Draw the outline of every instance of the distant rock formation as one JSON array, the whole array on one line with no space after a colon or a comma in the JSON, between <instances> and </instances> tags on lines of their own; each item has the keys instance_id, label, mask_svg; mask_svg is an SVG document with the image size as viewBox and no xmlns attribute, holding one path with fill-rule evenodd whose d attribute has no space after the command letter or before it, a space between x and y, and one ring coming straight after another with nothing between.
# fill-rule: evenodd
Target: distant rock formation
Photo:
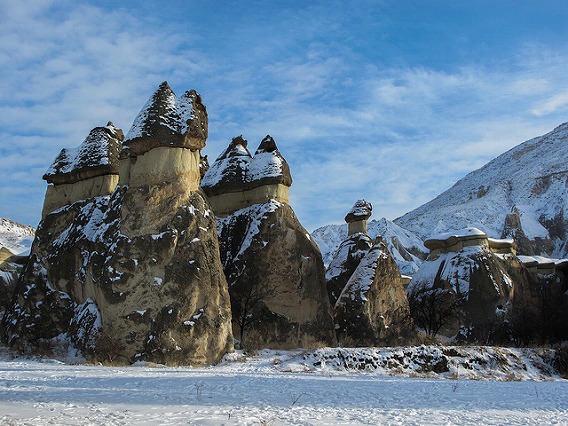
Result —
<instances>
[{"instance_id":1,"label":"distant rock formation","mask_svg":"<svg viewBox=\"0 0 568 426\"><path fill-rule=\"evenodd\" d=\"M398 338L408 336L411 330L408 304L399 268L379 236L374 242L367 234L358 230L366 230L366 221L371 216L372 205L364 200L358 200L345 218L349 225L349 235L341 244L326 272L326 279L330 300L334 307L333 312L336 332L339 343L345 346L378 345L397 342Z\"/></svg>"},{"instance_id":2,"label":"distant rock formation","mask_svg":"<svg viewBox=\"0 0 568 426\"><path fill-rule=\"evenodd\" d=\"M207 133L207 114L198 94L192 90L177 98L164 82L140 112L124 142L119 164L114 150L102 149L99 164L108 164L107 172L119 170L119 184L109 196L107 186L102 185L92 192L83 192L83 199L71 201L45 216L38 228L31 256L16 290L16 296L3 321L3 337L10 345L25 351L33 351L67 341L95 359L123 363L145 360L173 365L215 363L233 347L229 295L220 260L215 219L206 198L199 188L201 158L199 151L205 144ZM109 141L107 127L91 134L77 152L86 152L90 146L104 145ZM65 180L66 167L56 166L47 174L52 181ZM68 154L65 164L78 164ZM121 133L113 128L113 135Z\"/></svg>"},{"instance_id":3,"label":"distant rock formation","mask_svg":"<svg viewBox=\"0 0 568 426\"><path fill-rule=\"evenodd\" d=\"M311 347L332 344L334 339L330 308L325 286L324 269L319 249L299 222L288 202L288 189L292 182L289 168L270 135L263 139L253 158L247 148L247 141L239 136L232 141L227 150L220 155L204 176L202 185L218 218L218 228L221 256L231 298L234 334L245 348L284 348Z\"/></svg>"},{"instance_id":4,"label":"distant rock formation","mask_svg":"<svg viewBox=\"0 0 568 426\"><path fill-rule=\"evenodd\" d=\"M105 127L97 127L92 130L82 144L77 149L63 149L46 172L43 177L48 183L42 214L42 218L51 212L57 209L83 199L111 194L118 183L119 165L119 155L121 148L121 143L124 138L122 131L109 122Z\"/></svg>"},{"instance_id":5,"label":"distant rock formation","mask_svg":"<svg viewBox=\"0 0 568 426\"><path fill-rule=\"evenodd\" d=\"M462 338L478 342L501 341L507 338L507 322L511 315L513 300L516 292L521 293L531 286L531 276L515 256L515 245L513 240L501 240L489 239L485 233L476 228L471 227L457 231L438 235L425 241L425 246L431 250L430 255L413 278L407 289L410 305L415 322L433 336L439 333L448 337L453 337L460 333Z\"/></svg>"},{"instance_id":6,"label":"distant rock formation","mask_svg":"<svg viewBox=\"0 0 568 426\"><path fill-rule=\"evenodd\" d=\"M367 219L371 216L372 212L372 207L371 203L364 200L358 200L346 216L345 221L348 225L348 236L356 233L360 233L367 234Z\"/></svg>"}]
</instances>

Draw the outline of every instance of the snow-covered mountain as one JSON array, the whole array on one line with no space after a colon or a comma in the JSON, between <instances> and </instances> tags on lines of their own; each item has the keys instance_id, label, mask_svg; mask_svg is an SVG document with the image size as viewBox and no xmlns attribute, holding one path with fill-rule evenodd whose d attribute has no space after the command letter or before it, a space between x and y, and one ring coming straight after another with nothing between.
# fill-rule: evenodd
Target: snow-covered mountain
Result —
<instances>
[{"instance_id":1,"label":"snow-covered mountain","mask_svg":"<svg viewBox=\"0 0 568 426\"><path fill-rule=\"evenodd\" d=\"M382 219L369 221L367 225L367 233L372 239L381 236L389 251L397 263L402 274L409 275L413 275L417 270L422 261L426 256L428 251L424 246L422 240L417 235L402 228L396 224L384 218L380 218ZM347 238L347 224L333 224L323 226L313 231L311 235L318 245L322 254L324 262L327 268L332 259L341 242Z\"/></svg>"},{"instance_id":2,"label":"snow-covered mountain","mask_svg":"<svg viewBox=\"0 0 568 426\"><path fill-rule=\"evenodd\" d=\"M8 250L13 254L20 255L26 255L29 253L35 234L35 229L31 226L19 224L8 219L0 218L0 249L4 248Z\"/></svg>"},{"instance_id":3,"label":"snow-covered mountain","mask_svg":"<svg viewBox=\"0 0 568 426\"><path fill-rule=\"evenodd\" d=\"M545 135L528 140L496 158L481 168L470 173L449 189L431 201L395 220L396 224L417 234L424 239L433 234L471 226L479 228L492 238L515 237L521 254L540 254L556 257L566 257L568 253L567 239L568 235L568 216L563 212L568 212L568 123L564 123Z\"/></svg>"}]
</instances>

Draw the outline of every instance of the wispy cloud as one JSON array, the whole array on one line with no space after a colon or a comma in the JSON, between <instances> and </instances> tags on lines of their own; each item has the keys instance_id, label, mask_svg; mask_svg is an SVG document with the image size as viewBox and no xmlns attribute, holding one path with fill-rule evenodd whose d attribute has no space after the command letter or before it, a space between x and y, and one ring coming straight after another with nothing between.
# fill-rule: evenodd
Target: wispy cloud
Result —
<instances>
[{"instance_id":1,"label":"wispy cloud","mask_svg":"<svg viewBox=\"0 0 568 426\"><path fill-rule=\"evenodd\" d=\"M204 5L193 7L186 26L182 19L163 20L160 16L145 15L127 2L122 9L102 8L86 2L32 0L23 4L0 0L0 70L0 172L3 178L0 187L0 215L36 225L39 218L45 186L40 177L62 147L78 146L92 128L111 120L127 131L134 117L160 82L167 80L178 93L193 87L202 93L210 118L210 138L204 151L213 161L235 135L243 134L254 150L265 134L272 134L293 169L292 204L303 224L310 230L322 224L340 221L356 199L364 197L373 202L375 215L395 218L431 199L469 172L522 141L550 130L568 117L565 72L568 67L568 44L553 47L537 43L519 44L512 50L498 53L499 60L478 57L439 66L432 65L425 52L423 62L412 63L387 32L396 27L383 3L366 2L358 9L342 3L313 2L308 9L228 5L213 16ZM165 11L177 4L181 14L183 2L174 2L163 7ZM400 40L421 42L408 33ZM146 11L152 9L150 2L141 2ZM416 45L410 58L417 59Z\"/></svg>"}]
</instances>

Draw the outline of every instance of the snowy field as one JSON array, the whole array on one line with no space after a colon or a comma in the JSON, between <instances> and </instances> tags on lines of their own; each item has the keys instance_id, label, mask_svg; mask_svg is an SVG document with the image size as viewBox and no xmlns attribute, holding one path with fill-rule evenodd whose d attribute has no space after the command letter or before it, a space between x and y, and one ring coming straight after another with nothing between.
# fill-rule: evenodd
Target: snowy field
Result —
<instances>
[{"instance_id":1,"label":"snowy field","mask_svg":"<svg viewBox=\"0 0 568 426\"><path fill-rule=\"evenodd\" d=\"M512 375L497 373L492 380L482 379L470 371L470 376L480 380L464 379L453 363L448 372L430 377L409 377L408 370L400 369L396 377L379 368L368 368L360 371L341 368L329 358L325 362L325 350L315 353L262 351L254 357L246 358L239 353L228 356L219 366L201 368L174 368L144 364L127 367L109 367L67 364L52 360L11 359L5 355L0 362L0 424L57 425L181 425L323 425L394 424L425 425L429 424L484 425L496 424L519 425L568 424L568 382L555 377L543 380L525 357L515 358L518 365L517 381L511 381ZM366 357L359 351L353 358ZM488 363L487 368L497 367ZM486 378L492 373L485 371Z\"/></svg>"}]
</instances>

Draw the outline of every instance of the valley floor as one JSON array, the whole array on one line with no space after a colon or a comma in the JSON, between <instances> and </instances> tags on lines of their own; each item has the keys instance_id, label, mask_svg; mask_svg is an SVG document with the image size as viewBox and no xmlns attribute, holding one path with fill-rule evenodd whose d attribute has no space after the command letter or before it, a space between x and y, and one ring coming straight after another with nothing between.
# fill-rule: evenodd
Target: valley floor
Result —
<instances>
[{"instance_id":1,"label":"valley floor","mask_svg":"<svg viewBox=\"0 0 568 426\"><path fill-rule=\"evenodd\" d=\"M452 362L445 373L421 373L398 367L396 375L366 361L363 369L344 368L346 357L354 360L379 359L381 350L345 350L330 348L312 352L290 351L262 351L251 358L239 353L229 355L218 366L201 368L173 368L149 364L140 364L128 367L109 367L63 363L59 361L3 357L0 361L0 424L12 425L27 424L119 425L142 424L248 425L401 424L417 425L434 424L518 424L568 424L568 382L556 376L539 374L532 366L535 362L521 355L514 375L498 373L503 368L489 362L483 374L480 369L476 376L462 374L459 369L473 371L477 368L459 367L454 371Z\"/></svg>"}]
</instances>

